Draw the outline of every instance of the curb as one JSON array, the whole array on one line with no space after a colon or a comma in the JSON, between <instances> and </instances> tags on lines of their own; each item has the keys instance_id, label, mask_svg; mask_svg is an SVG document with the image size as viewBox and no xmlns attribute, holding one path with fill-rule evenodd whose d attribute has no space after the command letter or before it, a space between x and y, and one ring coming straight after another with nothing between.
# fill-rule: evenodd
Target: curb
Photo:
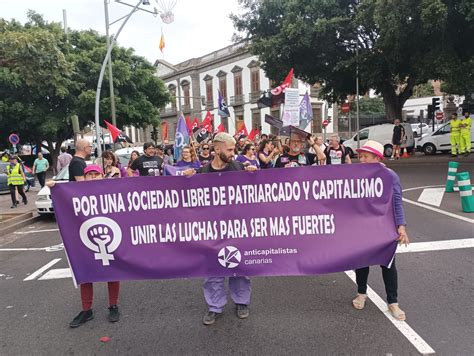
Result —
<instances>
[{"instance_id":1,"label":"curb","mask_svg":"<svg viewBox=\"0 0 474 356\"><path fill-rule=\"evenodd\" d=\"M19 229L29 225L38 221L41 219L41 216L35 216L34 217L33 212L28 212L11 219L7 222L7 226L1 229L0 230L0 235L6 235L18 230Z\"/></svg>"}]
</instances>

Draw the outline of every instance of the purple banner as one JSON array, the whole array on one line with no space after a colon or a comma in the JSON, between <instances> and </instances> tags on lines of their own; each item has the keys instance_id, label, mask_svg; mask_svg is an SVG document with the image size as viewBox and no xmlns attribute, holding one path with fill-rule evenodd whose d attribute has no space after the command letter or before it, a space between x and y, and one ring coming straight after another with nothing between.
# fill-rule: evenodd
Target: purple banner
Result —
<instances>
[{"instance_id":1,"label":"purple banner","mask_svg":"<svg viewBox=\"0 0 474 356\"><path fill-rule=\"evenodd\" d=\"M178 167L167 164L164 164L163 167L163 175L166 176L181 176L183 175L182 172L190 167Z\"/></svg>"},{"instance_id":2,"label":"purple banner","mask_svg":"<svg viewBox=\"0 0 474 356\"><path fill-rule=\"evenodd\" d=\"M307 167L251 172L233 172L204 174L191 177L140 177L58 184L51 190L58 223L68 257L77 283L105 281L216 276L235 276L308 275L338 272L376 264L388 265L395 254L397 236L392 205L392 179L386 168L379 164L347 165Z\"/></svg>"}]
</instances>

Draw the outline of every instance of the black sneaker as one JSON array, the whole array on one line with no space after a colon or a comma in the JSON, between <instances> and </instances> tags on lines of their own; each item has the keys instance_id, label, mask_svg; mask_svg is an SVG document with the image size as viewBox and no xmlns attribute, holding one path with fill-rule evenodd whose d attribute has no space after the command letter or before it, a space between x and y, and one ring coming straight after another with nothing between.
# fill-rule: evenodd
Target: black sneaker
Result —
<instances>
[{"instance_id":1,"label":"black sneaker","mask_svg":"<svg viewBox=\"0 0 474 356\"><path fill-rule=\"evenodd\" d=\"M203 319L203 324L206 325L210 325L214 324L217 318L221 316L221 313L219 313L210 311L206 313Z\"/></svg>"},{"instance_id":2,"label":"black sneaker","mask_svg":"<svg viewBox=\"0 0 474 356\"><path fill-rule=\"evenodd\" d=\"M72 328L76 328L80 326L90 320L93 319L93 314L92 309L86 311L82 311L70 322L69 326Z\"/></svg>"},{"instance_id":3,"label":"black sneaker","mask_svg":"<svg viewBox=\"0 0 474 356\"><path fill-rule=\"evenodd\" d=\"M247 305L243 304L236 304L236 314L238 318L243 319L248 318L249 314L249 309Z\"/></svg>"},{"instance_id":4,"label":"black sneaker","mask_svg":"<svg viewBox=\"0 0 474 356\"><path fill-rule=\"evenodd\" d=\"M115 322L119 321L120 317L120 313L118 308L117 305L113 305L108 308L109 310L108 321L111 322Z\"/></svg>"},{"instance_id":5,"label":"black sneaker","mask_svg":"<svg viewBox=\"0 0 474 356\"><path fill-rule=\"evenodd\" d=\"M13 210L13 208L17 208L17 204L13 204L11 207Z\"/></svg>"},{"instance_id":6,"label":"black sneaker","mask_svg":"<svg viewBox=\"0 0 474 356\"><path fill-rule=\"evenodd\" d=\"M23 201L24 205L27 205L29 203L27 202L29 201L25 200Z\"/></svg>"}]
</instances>

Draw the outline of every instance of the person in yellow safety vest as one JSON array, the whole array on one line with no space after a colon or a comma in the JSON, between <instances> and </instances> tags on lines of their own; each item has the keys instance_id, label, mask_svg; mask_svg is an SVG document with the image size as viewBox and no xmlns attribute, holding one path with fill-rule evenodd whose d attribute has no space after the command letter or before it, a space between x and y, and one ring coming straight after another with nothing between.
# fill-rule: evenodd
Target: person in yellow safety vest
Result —
<instances>
[{"instance_id":1,"label":"person in yellow safety vest","mask_svg":"<svg viewBox=\"0 0 474 356\"><path fill-rule=\"evenodd\" d=\"M464 114L464 118L460 120L460 154L464 154L464 156L468 156L470 154L471 148L471 134L470 132L472 124L472 120L470 116L470 112L466 111Z\"/></svg>"},{"instance_id":2,"label":"person in yellow safety vest","mask_svg":"<svg viewBox=\"0 0 474 356\"><path fill-rule=\"evenodd\" d=\"M7 151L6 151L4 152L3 153L1 159L2 162L9 162L9 155Z\"/></svg>"},{"instance_id":3,"label":"person in yellow safety vest","mask_svg":"<svg viewBox=\"0 0 474 356\"><path fill-rule=\"evenodd\" d=\"M7 167L8 184L10 191L11 196L12 204L11 208L16 208L19 203L16 198L16 189L18 193L22 198L25 205L28 203L27 198L23 190L23 186L26 181L26 177L21 165L18 161L18 156L10 156L10 163Z\"/></svg>"},{"instance_id":4,"label":"person in yellow safety vest","mask_svg":"<svg viewBox=\"0 0 474 356\"><path fill-rule=\"evenodd\" d=\"M457 119L457 113L453 113L452 115L451 113L450 128L450 140L452 157L457 157L457 152L461 153L460 146L460 123L461 121Z\"/></svg>"}]
</instances>

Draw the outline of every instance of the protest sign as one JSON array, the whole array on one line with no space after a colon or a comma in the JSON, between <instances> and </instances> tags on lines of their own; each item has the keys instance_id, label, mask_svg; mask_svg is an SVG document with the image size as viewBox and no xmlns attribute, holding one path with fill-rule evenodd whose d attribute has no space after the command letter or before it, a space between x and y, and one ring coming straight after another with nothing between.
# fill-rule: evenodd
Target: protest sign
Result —
<instances>
[{"instance_id":1,"label":"protest sign","mask_svg":"<svg viewBox=\"0 0 474 356\"><path fill-rule=\"evenodd\" d=\"M300 112L299 93L299 89L287 88L285 91L285 100L283 114L282 118L283 126L293 125L294 126L298 126L300 121L299 112Z\"/></svg>"},{"instance_id":2,"label":"protest sign","mask_svg":"<svg viewBox=\"0 0 474 356\"><path fill-rule=\"evenodd\" d=\"M199 174L192 177L138 177L57 184L51 189L57 220L74 276L78 283L104 281L215 276L306 275L338 272L376 264L388 265L395 254L397 236L392 205L392 177L385 166L377 164L306 167L288 169Z\"/></svg>"}]
</instances>

